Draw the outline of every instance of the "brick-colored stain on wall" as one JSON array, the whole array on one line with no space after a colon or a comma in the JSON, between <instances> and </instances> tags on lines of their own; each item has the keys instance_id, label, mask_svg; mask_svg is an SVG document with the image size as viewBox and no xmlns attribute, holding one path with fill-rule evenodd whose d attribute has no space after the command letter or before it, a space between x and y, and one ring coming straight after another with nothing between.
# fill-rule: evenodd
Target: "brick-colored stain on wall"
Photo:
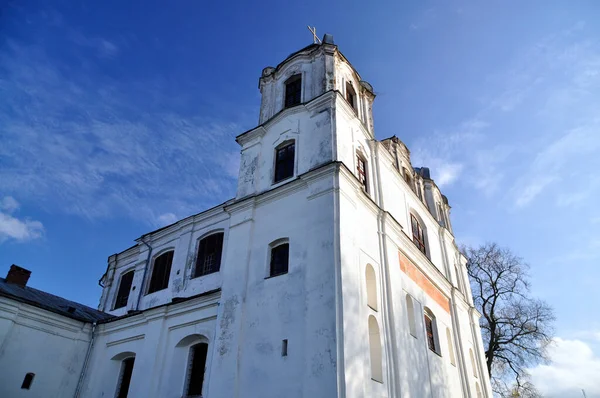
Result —
<instances>
[{"instance_id":1,"label":"brick-colored stain on wall","mask_svg":"<svg viewBox=\"0 0 600 398\"><path fill-rule=\"evenodd\" d=\"M450 307L449 300L440 290L435 287L428 277L424 274L402 253L398 251L400 268L412 280L429 296L443 308L446 312L450 313Z\"/></svg>"}]
</instances>

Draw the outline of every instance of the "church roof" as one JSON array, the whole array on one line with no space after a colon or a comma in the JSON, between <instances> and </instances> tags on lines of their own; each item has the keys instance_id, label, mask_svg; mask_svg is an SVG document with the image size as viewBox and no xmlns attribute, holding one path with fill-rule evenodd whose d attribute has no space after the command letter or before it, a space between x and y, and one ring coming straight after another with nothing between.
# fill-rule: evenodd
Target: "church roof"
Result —
<instances>
[{"instance_id":1,"label":"church roof","mask_svg":"<svg viewBox=\"0 0 600 398\"><path fill-rule=\"evenodd\" d=\"M22 287L16 284L8 283L5 278L0 278L0 295L24 303L61 315L77 320L85 322L92 322L109 319L112 315L96 310L92 308L40 290L26 286Z\"/></svg>"}]
</instances>

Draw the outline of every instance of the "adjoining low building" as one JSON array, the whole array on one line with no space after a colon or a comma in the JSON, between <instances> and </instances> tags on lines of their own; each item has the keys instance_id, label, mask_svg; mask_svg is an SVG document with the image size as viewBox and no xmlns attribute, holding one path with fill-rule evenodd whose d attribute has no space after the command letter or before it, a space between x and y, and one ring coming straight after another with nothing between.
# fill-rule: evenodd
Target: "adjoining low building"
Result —
<instances>
[{"instance_id":1,"label":"adjoining low building","mask_svg":"<svg viewBox=\"0 0 600 398\"><path fill-rule=\"evenodd\" d=\"M485 367L481 335L465 268L466 261L457 248L452 231L448 201L431 178L429 169L412 167L409 149L396 136L380 141L375 139L372 109L375 92L338 49L330 35L325 35L321 44L313 44L293 53L277 66L264 68L258 83L262 96L258 126L237 136L241 157L236 197L220 205L140 237L133 247L109 257L107 269L100 281L103 288L98 311L78 307L73 312L90 316L86 321L43 309L61 323L72 324L62 346L74 354L53 369L31 370L35 362L54 355L41 347L30 347L6 331L2 347L18 345L10 354L0 351L0 366L19 362L8 378L0 381L0 395L14 396L137 397L247 397L252 398L313 397L492 397ZM7 330L28 317L10 307L21 301L6 296L0 314ZM35 373L28 395L21 394L20 384L27 373ZM43 377L64 380L56 385L37 383Z\"/></svg>"}]
</instances>

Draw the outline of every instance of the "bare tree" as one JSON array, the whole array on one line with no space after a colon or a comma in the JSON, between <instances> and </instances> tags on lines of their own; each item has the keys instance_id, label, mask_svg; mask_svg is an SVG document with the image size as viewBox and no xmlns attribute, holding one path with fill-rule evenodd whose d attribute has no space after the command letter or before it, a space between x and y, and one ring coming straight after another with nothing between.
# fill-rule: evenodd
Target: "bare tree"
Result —
<instances>
[{"instance_id":1,"label":"bare tree","mask_svg":"<svg viewBox=\"0 0 600 398\"><path fill-rule=\"evenodd\" d=\"M529 266L507 249L498 247L495 243L487 243L477 248L467 247L462 249L468 260L467 266L476 308L483 314L480 320L486 358L487 369L495 392L503 396L535 397L540 395L528 380L526 368L547 360L546 349L552 338L554 315L553 310L545 301L530 297Z\"/></svg>"}]
</instances>

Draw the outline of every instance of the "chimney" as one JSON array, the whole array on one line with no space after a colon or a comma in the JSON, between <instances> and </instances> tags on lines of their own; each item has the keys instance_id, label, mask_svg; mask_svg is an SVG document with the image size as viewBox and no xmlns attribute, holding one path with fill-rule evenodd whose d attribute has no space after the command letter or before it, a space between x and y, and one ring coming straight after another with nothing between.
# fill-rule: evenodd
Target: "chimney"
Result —
<instances>
[{"instance_id":1,"label":"chimney","mask_svg":"<svg viewBox=\"0 0 600 398\"><path fill-rule=\"evenodd\" d=\"M32 272L28 270L14 264L11 266L6 278L6 282L17 285L21 287L25 287Z\"/></svg>"}]
</instances>

